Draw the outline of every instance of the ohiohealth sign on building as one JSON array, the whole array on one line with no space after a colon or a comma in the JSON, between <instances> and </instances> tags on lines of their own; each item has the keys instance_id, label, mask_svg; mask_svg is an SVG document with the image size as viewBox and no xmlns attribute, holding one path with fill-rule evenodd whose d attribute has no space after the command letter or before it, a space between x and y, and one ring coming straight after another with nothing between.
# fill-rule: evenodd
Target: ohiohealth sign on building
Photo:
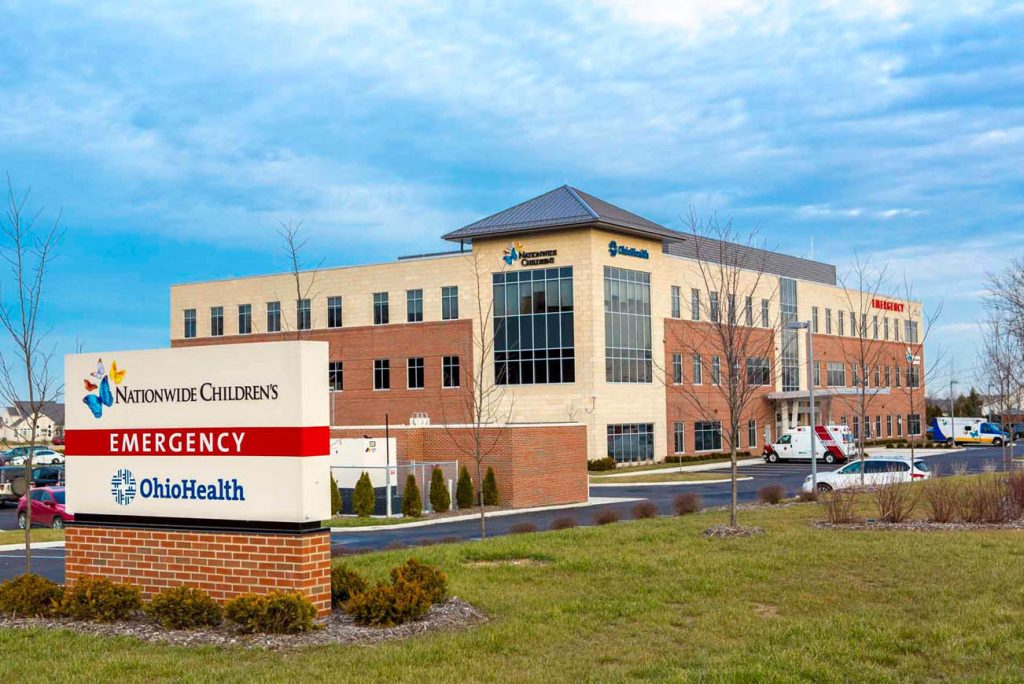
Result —
<instances>
[{"instance_id":1,"label":"ohiohealth sign on building","mask_svg":"<svg viewBox=\"0 0 1024 684\"><path fill-rule=\"evenodd\" d=\"M327 342L296 341L143 351L111 352L70 355L65 360L66 392L67 508L82 523L129 519L138 524L158 523L169 518L201 527L207 524L231 527L231 521L279 523L305 528L330 518Z\"/></svg>"}]
</instances>

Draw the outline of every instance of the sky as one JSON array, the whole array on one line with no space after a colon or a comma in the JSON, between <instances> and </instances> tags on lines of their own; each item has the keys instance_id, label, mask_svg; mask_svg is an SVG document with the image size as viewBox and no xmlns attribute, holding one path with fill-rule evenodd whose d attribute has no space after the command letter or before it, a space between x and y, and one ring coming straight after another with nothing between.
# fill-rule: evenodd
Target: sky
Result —
<instances>
[{"instance_id":1,"label":"sky","mask_svg":"<svg viewBox=\"0 0 1024 684\"><path fill-rule=\"evenodd\" d=\"M288 267L276 230L282 221L302 221L312 259L333 265L388 261L399 255L447 248L439 235L566 182L675 229L688 209L733 219L739 231L757 230L771 248L834 263L845 273L855 255L886 267L896 281L906 273L927 310L943 306L929 346L947 348L958 378L971 383L987 276L1024 252L1024 4L1009 2L819 2L620 0L541 2L151 2L0 2L0 167L45 223L61 212L66 239L48 277L43 316L55 351L165 347L169 338L169 288L172 283L282 271ZM9 276L0 272L0 297L6 298Z\"/></svg>"}]
</instances>

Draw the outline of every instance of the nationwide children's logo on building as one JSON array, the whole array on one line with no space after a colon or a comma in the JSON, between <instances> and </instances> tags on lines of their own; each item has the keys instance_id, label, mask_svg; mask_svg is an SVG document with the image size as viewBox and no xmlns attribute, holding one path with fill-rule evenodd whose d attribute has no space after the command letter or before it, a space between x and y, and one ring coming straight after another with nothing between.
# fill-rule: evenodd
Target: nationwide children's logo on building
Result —
<instances>
[{"instance_id":1,"label":"nationwide children's logo on building","mask_svg":"<svg viewBox=\"0 0 1024 684\"><path fill-rule=\"evenodd\" d=\"M157 477L143 478L138 482L131 470L123 468L116 471L111 480L111 493L115 503L121 506L128 506L133 502L137 494L144 499L226 501L245 501L244 486L235 478L228 479L222 478L206 483L201 483L194 479L184 478L178 481L173 481L169 478L161 479Z\"/></svg>"},{"instance_id":2,"label":"nationwide children's logo on building","mask_svg":"<svg viewBox=\"0 0 1024 684\"><path fill-rule=\"evenodd\" d=\"M115 385L120 385L127 372L124 368L119 369L116 360L113 361L108 373L101 357L97 362L96 369L83 381L86 392L83 401L89 408L94 417L98 419L102 416L104 407L111 407L115 401L110 384L112 378Z\"/></svg>"},{"instance_id":3,"label":"nationwide children's logo on building","mask_svg":"<svg viewBox=\"0 0 1024 684\"><path fill-rule=\"evenodd\" d=\"M503 250L503 260L506 265L512 266L518 261L520 265L526 267L553 264L555 256L557 256L557 250L548 250L528 252L524 250L522 242L510 242L507 247Z\"/></svg>"}]
</instances>

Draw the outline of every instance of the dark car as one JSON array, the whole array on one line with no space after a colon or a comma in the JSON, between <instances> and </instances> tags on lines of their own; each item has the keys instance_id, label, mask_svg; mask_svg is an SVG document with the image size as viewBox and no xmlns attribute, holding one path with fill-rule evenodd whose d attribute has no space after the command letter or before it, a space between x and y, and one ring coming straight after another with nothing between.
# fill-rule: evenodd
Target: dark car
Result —
<instances>
[{"instance_id":1,"label":"dark car","mask_svg":"<svg viewBox=\"0 0 1024 684\"><path fill-rule=\"evenodd\" d=\"M8 501L15 502L24 495L27 488L25 484L24 466L2 466L0 470L0 507ZM64 466L41 465L33 468L31 475L33 487L64 485Z\"/></svg>"}]
</instances>

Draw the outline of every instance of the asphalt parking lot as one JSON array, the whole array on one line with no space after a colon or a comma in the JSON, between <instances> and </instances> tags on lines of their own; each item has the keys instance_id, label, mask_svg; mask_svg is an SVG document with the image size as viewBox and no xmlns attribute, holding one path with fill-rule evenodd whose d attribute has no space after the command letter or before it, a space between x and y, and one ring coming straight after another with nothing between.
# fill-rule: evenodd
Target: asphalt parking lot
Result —
<instances>
[{"instance_id":1,"label":"asphalt parking lot","mask_svg":"<svg viewBox=\"0 0 1024 684\"><path fill-rule=\"evenodd\" d=\"M624 519L631 517L631 510L637 500L649 500L657 506L661 514L672 514L672 500L683 491L699 493L706 507L727 505L730 497L730 482L706 484L699 483L662 486L629 485L625 486L590 486L590 497L604 501L590 505L556 510L536 511L487 518L488 534L494 536L509 534L513 526L529 522L541 530L547 529L556 518L570 517L582 526L592 524L598 512L611 508L618 510ZM465 520L419 527L387 527L365 532L337 531L332 534L332 548L336 553L357 552L479 538L479 520ZM753 478L738 482L740 502L753 502L759 489L768 484L781 484L789 494L798 491L810 468L808 463L764 463L740 467L740 476ZM934 473L945 475L961 470L971 474L1004 469L1001 449L979 447L928 456L927 460ZM34 549L33 571L62 583L64 571L64 548ZM20 574L24 568L23 550L0 552L0 579ZM9 504L0 509L0 529L16 529L15 507ZM707 472L729 475L728 465ZM819 473L840 467L819 465ZM620 499L612 503L607 499Z\"/></svg>"}]
</instances>

